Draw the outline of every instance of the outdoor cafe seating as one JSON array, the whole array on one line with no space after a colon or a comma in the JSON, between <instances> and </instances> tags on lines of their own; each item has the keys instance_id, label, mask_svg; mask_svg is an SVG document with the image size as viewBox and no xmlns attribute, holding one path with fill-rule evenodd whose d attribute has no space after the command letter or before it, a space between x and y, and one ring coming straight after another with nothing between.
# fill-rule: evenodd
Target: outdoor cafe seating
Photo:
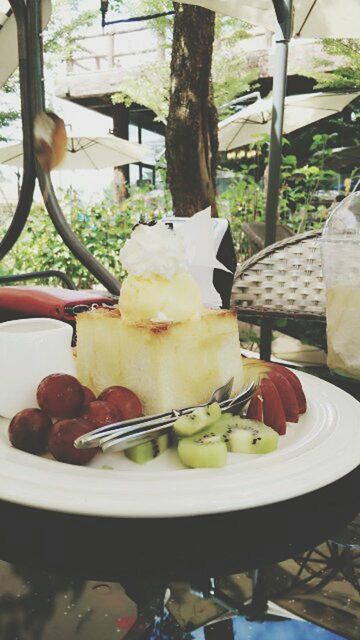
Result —
<instances>
[{"instance_id":1,"label":"outdoor cafe seating","mask_svg":"<svg viewBox=\"0 0 360 640\"><path fill-rule=\"evenodd\" d=\"M260 419L249 413L252 401L266 402L260 388L271 367L282 367L272 352L272 330L277 319L317 323L325 335L327 318L327 293L321 252L323 228L295 234L286 226L274 227L276 241L268 243L269 217L262 227L246 223L241 230L260 250L237 264L230 224L213 259L211 278L224 304L215 311L233 321L240 356L237 321L257 323L260 333L260 353L247 354L238 361L257 360L264 369L235 395L216 396L227 384L218 387L206 404L186 405L153 415L118 416L80 435L100 437L93 449L101 456L102 428L126 428L139 446L152 444L150 464L137 464L114 448L98 466L80 466L58 459L46 450L37 456L9 444L9 420L0 416L0 640L52 640L56 637L102 640L119 637L131 640L232 640L236 638L350 640L359 638L358 599L360 591L360 549L358 440L360 387L358 379L340 375L326 366L311 368L287 361L288 370L306 390L308 404L302 412L296 396L297 418L286 422L278 450L261 455L253 450L236 453L228 447L235 428L233 421L226 432L203 431L180 434L172 429L184 416L191 422L218 403L220 419L245 421L244 432L252 431L250 446L256 446ZM49 174L35 161L32 138L33 115L46 109L42 79L42 51L40 33L38 3L11 0L19 28L20 72L23 106L24 170L19 199L7 231L0 240L0 262L15 245L27 223L37 178L46 209L62 241L98 282L92 290L78 290L69 274L57 269L0 275L0 329L13 319L58 318L69 334L69 355L76 353L76 320L88 311L102 307L118 318L117 307L122 284L80 243L62 210ZM223 469L182 464L176 448L192 439L190 444L220 444L230 461ZM16 364L2 350L0 393L12 371L29 371L41 356L36 353L31 362L21 353ZM172 445L161 460L158 433L144 433L144 420L147 429L161 426ZM169 325L177 325L162 314L154 322L151 339L161 340ZM59 425L59 414L48 414L52 429ZM185 355L173 348L171 364ZM46 356L46 339L38 351ZM111 342L104 358L112 359ZM133 322L137 330L143 330L143 322ZM219 261L231 268L221 272ZM244 400L236 414L238 396Z\"/></svg>"}]
</instances>

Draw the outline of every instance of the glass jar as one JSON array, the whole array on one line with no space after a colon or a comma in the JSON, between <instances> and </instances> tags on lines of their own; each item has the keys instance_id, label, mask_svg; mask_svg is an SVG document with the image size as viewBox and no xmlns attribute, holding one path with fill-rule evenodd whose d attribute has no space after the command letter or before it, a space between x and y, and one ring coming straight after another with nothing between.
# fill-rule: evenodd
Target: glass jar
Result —
<instances>
[{"instance_id":1,"label":"glass jar","mask_svg":"<svg viewBox=\"0 0 360 640\"><path fill-rule=\"evenodd\" d=\"M325 225L322 240L322 260L324 280L326 289L326 304L328 359L328 366L334 373L360 381L360 191L351 194L334 207Z\"/></svg>"}]
</instances>

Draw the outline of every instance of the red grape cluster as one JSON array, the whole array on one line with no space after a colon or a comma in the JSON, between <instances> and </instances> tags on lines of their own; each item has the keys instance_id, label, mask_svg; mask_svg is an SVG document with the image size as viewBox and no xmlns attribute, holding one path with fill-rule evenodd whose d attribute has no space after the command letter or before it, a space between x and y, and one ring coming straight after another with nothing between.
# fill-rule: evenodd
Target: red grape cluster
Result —
<instances>
[{"instance_id":1,"label":"red grape cluster","mask_svg":"<svg viewBox=\"0 0 360 640\"><path fill-rule=\"evenodd\" d=\"M118 421L137 417L142 415L142 407L139 399L131 390L120 386L113 386L104 390L97 399L92 391L83 385L73 376L66 374L59 373L50 375L43 379L37 388L37 400L40 408L30 408L22 410L14 416L9 425L9 437L13 446L27 452L37 454L43 453L48 449L56 460L72 464L87 464L96 454L98 449L76 449L73 442L79 437L98 427L105 426Z\"/></svg>"}]
</instances>

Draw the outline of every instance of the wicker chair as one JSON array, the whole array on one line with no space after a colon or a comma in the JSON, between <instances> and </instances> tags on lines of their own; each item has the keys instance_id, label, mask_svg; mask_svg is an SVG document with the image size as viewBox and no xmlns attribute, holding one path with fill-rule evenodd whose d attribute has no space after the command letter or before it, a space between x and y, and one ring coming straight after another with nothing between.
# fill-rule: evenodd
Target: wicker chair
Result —
<instances>
[{"instance_id":1,"label":"wicker chair","mask_svg":"<svg viewBox=\"0 0 360 640\"><path fill-rule=\"evenodd\" d=\"M320 243L321 231L310 231L278 242L266 248L238 266L232 291L232 306L237 308L239 317L244 318L257 316L270 319L275 318L310 319L325 322L325 296L321 266Z\"/></svg>"}]
</instances>

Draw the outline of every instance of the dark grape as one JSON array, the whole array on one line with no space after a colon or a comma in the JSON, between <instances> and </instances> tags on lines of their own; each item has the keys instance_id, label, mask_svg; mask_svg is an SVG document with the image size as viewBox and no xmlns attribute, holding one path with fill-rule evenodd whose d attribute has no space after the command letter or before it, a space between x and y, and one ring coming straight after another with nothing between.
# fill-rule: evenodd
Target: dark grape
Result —
<instances>
[{"instance_id":1,"label":"dark grape","mask_svg":"<svg viewBox=\"0 0 360 640\"><path fill-rule=\"evenodd\" d=\"M24 451L35 454L40 454L46 451L49 431L52 425L52 422L48 415L38 408L28 408L17 413L12 419L9 426L9 438L13 446Z\"/></svg>"},{"instance_id":2,"label":"dark grape","mask_svg":"<svg viewBox=\"0 0 360 640\"><path fill-rule=\"evenodd\" d=\"M75 449L73 442L79 437L89 432L89 424L80 419L67 419L56 422L51 428L48 439L48 444L49 450L56 460L70 464L80 465L85 464L91 460L97 453L98 449Z\"/></svg>"},{"instance_id":3,"label":"dark grape","mask_svg":"<svg viewBox=\"0 0 360 640\"><path fill-rule=\"evenodd\" d=\"M120 386L113 386L104 390L97 399L105 401L112 405L116 410L119 420L125 420L143 416L143 411L141 403L137 395L127 388Z\"/></svg>"},{"instance_id":4,"label":"dark grape","mask_svg":"<svg viewBox=\"0 0 360 640\"><path fill-rule=\"evenodd\" d=\"M37 391L37 400L40 407L50 416L61 418L78 416L83 406L84 400L84 391L82 386L75 377L67 374L59 373L50 375L43 379L39 385Z\"/></svg>"},{"instance_id":5,"label":"dark grape","mask_svg":"<svg viewBox=\"0 0 360 640\"><path fill-rule=\"evenodd\" d=\"M88 423L89 427L89 431L98 427L105 426L113 423L118 420L117 413L111 404L107 402L97 400L85 406L80 415L80 418Z\"/></svg>"}]
</instances>

